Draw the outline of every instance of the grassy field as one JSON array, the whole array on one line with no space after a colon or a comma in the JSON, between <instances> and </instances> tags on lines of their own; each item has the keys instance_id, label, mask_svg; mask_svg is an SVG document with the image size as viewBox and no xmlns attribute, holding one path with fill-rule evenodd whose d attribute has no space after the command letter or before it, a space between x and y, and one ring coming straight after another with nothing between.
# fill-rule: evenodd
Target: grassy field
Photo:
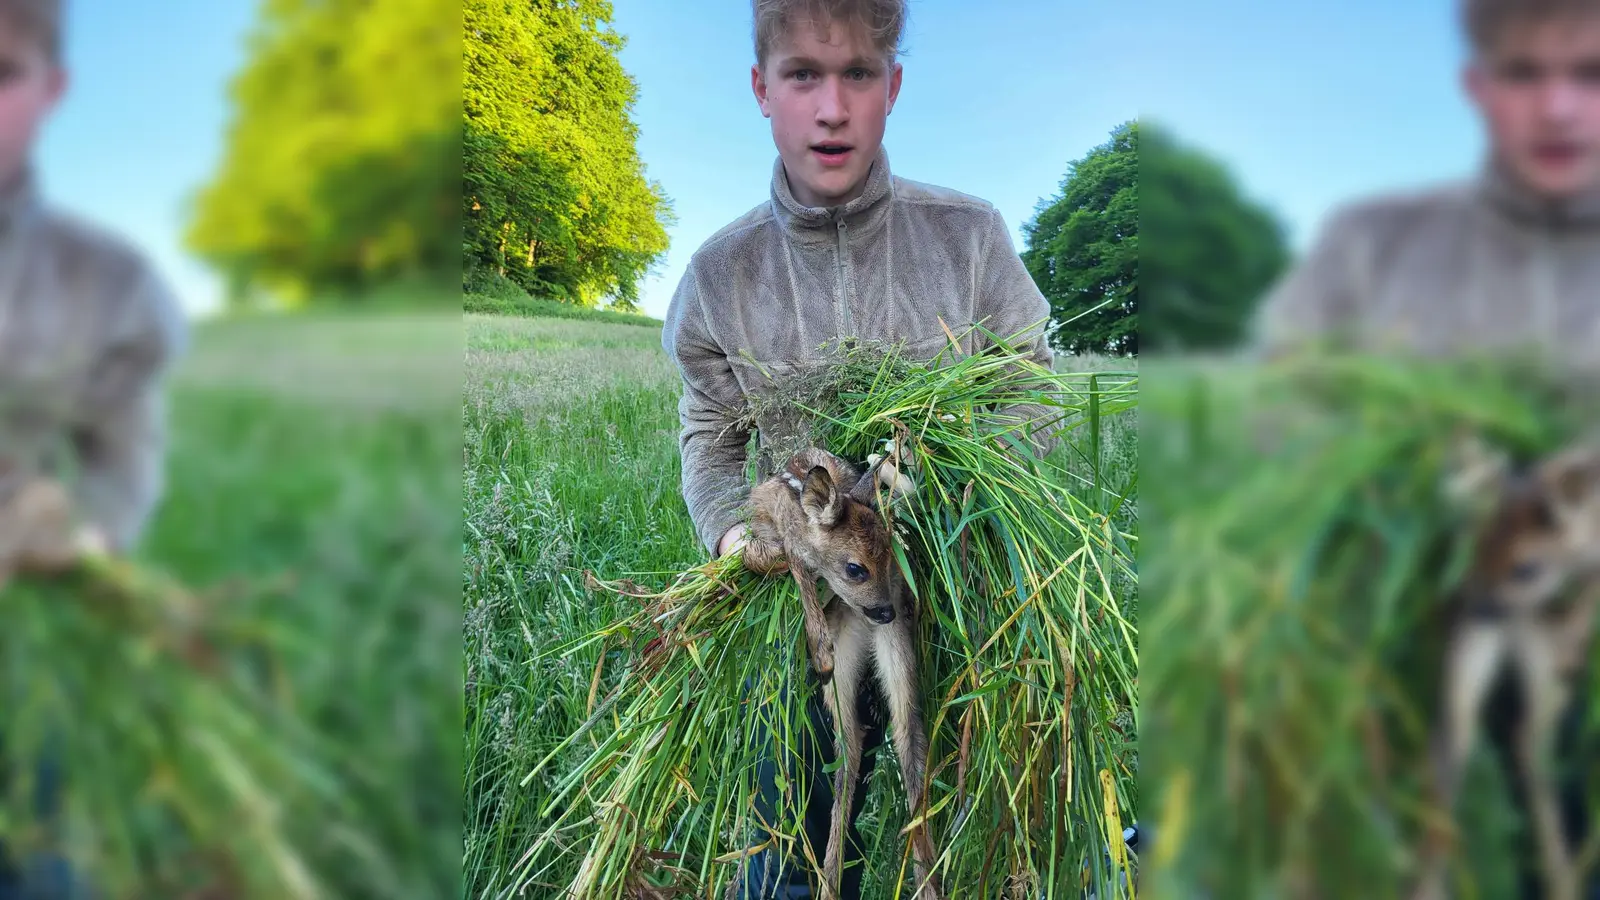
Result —
<instances>
[{"instance_id":1,"label":"grassy field","mask_svg":"<svg viewBox=\"0 0 1600 900\"><path fill-rule=\"evenodd\" d=\"M340 812L331 816L294 805L290 785L264 785L283 808L285 828L303 847L333 896L344 898L438 898L460 889L459 694L457 539L460 511L458 400L461 326L455 314L439 317L297 317L198 324L190 354L174 374L168 494L137 556L222 602L247 609L295 639L282 643L287 683L272 686L312 726L321 759L341 780ZM73 794L103 773L69 772ZM79 723L86 734L128 723ZM131 821L141 804L123 798Z\"/></svg>"},{"instance_id":2,"label":"grassy field","mask_svg":"<svg viewBox=\"0 0 1600 900\"><path fill-rule=\"evenodd\" d=\"M546 299L537 299L517 291L504 291L498 295L493 294L467 293L464 298L464 311L471 314L570 319L575 320L637 325L649 328L660 328L663 322L646 316L609 309L588 308Z\"/></svg>"},{"instance_id":3,"label":"grassy field","mask_svg":"<svg viewBox=\"0 0 1600 900\"><path fill-rule=\"evenodd\" d=\"M552 652L560 645L626 614L619 600L584 590L583 571L654 584L704 559L679 492L677 372L660 347L660 330L577 321L468 315L464 426L465 568L466 802L465 898L501 897L510 885L509 873L547 819L541 810L565 772L555 765L524 785L523 776L587 718L598 651L591 648L565 657ZM1131 478L1136 459L1135 428L1130 414L1110 422L1103 436L1103 466L1115 473L1108 481L1120 489ZM861 830L871 835L892 766L879 766ZM1132 368L1128 360L1062 359L1059 368L1080 371ZM533 894L565 884L571 869L549 873ZM881 870L866 877L868 899L888 896L875 890Z\"/></svg>"}]
</instances>

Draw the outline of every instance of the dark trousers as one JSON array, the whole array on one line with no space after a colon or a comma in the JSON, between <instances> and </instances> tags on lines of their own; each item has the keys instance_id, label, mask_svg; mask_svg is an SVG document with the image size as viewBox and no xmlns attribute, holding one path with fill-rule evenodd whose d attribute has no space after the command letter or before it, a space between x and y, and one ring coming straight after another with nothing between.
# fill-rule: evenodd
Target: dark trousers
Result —
<instances>
[{"instance_id":1,"label":"dark trousers","mask_svg":"<svg viewBox=\"0 0 1600 900\"><path fill-rule=\"evenodd\" d=\"M1540 871L1540 859L1528 806L1528 787L1521 775L1516 759L1515 730L1524 712L1517 675L1511 669L1500 680L1490 696L1486 711L1485 729L1510 786L1512 797L1523 818L1515 853L1519 862L1518 897L1524 900L1542 900L1546 895ZM1591 763L1600 753L1600 740L1580 734L1592 700L1589 688L1593 671L1580 675L1557 739L1554 756L1559 778L1557 799L1569 844L1577 853L1592 833L1595 815L1589 804L1589 794L1592 788ZM1600 873L1591 873L1582 893L1586 900L1600 900Z\"/></svg>"},{"instance_id":2,"label":"dark trousers","mask_svg":"<svg viewBox=\"0 0 1600 900\"><path fill-rule=\"evenodd\" d=\"M0 839L0 900L78 900L90 896L85 886L81 884L64 858L54 853L30 854L26 859L18 860L13 852ZM62 775L59 748L53 744L47 746L36 765L33 804L36 816L48 835L53 833L59 814ZM0 790L10 779L10 756L0 735Z\"/></svg>"},{"instance_id":3,"label":"dark trousers","mask_svg":"<svg viewBox=\"0 0 1600 900\"><path fill-rule=\"evenodd\" d=\"M821 690L815 690L806 709L812 732L803 734L798 749L801 759L793 790L806 799L803 827L820 867L827 847L833 800L833 776L823 770L834 761L833 724L824 704ZM863 875L863 841L856 824L866 798L868 777L876 766L877 751L885 743L884 705L875 679L867 678L857 701L858 718L863 728L863 746L860 775L852 801L847 825L840 900L859 900ZM743 884L736 896L744 900L808 900L820 894L813 893L811 882L820 880L820 872L813 873L801 849L787 855L774 845L748 858L742 874ZM765 753L758 770L756 807L761 819L780 827L783 798L777 786L776 746L763 723L756 736Z\"/></svg>"}]
</instances>

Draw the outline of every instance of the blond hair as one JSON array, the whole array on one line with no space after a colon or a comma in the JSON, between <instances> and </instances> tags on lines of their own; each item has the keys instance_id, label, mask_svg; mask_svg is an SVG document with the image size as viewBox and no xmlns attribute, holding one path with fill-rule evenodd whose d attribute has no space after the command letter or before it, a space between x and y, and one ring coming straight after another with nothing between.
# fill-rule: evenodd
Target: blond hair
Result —
<instances>
[{"instance_id":1,"label":"blond hair","mask_svg":"<svg viewBox=\"0 0 1600 900\"><path fill-rule=\"evenodd\" d=\"M1463 28L1473 49L1481 53L1495 46L1504 35L1514 28L1557 19L1600 15L1600 0L1462 0L1460 11Z\"/></svg>"},{"instance_id":2,"label":"blond hair","mask_svg":"<svg viewBox=\"0 0 1600 900\"><path fill-rule=\"evenodd\" d=\"M820 30L835 22L862 29L869 37L873 46L884 58L887 63L892 63L899 53L907 16L906 0L752 0L756 62L763 70L773 45L793 28L809 25Z\"/></svg>"},{"instance_id":3,"label":"blond hair","mask_svg":"<svg viewBox=\"0 0 1600 900\"><path fill-rule=\"evenodd\" d=\"M0 23L6 24L43 47L52 62L59 62L61 55L61 43L63 8L63 0L0 0Z\"/></svg>"}]
</instances>

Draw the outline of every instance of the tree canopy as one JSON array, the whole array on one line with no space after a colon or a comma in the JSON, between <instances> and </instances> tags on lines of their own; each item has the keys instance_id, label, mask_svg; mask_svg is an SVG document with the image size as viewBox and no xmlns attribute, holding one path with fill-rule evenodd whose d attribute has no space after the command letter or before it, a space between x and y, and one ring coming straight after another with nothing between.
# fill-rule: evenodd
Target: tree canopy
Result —
<instances>
[{"instance_id":1,"label":"tree canopy","mask_svg":"<svg viewBox=\"0 0 1600 900\"><path fill-rule=\"evenodd\" d=\"M461 57L450 0L265 0L249 42L247 63L229 87L232 115L217 171L192 199L186 236L188 247L227 276L230 302L241 303L263 290L292 304L330 295L348 297L370 287L416 277L438 278L458 270L460 138L459 119Z\"/></svg>"},{"instance_id":2,"label":"tree canopy","mask_svg":"<svg viewBox=\"0 0 1600 900\"><path fill-rule=\"evenodd\" d=\"M1269 209L1247 197L1224 164L1202 150L1184 144L1167 132L1147 124L1140 171L1142 193L1141 218L1146 236L1139 261L1148 305L1139 330L1145 347L1171 351L1228 349L1241 343L1262 297L1291 261L1283 226Z\"/></svg>"},{"instance_id":3,"label":"tree canopy","mask_svg":"<svg viewBox=\"0 0 1600 900\"><path fill-rule=\"evenodd\" d=\"M1033 219L1023 225L1026 246L1021 259L1050 305L1054 346L1067 352L1137 353L1139 344L1138 317L1139 238L1138 122L1126 122L1114 128L1109 139L1072 164L1057 196L1041 202Z\"/></svg>"},{"instance_id":4,"label":"tree canopy","mask_svg":"<svg viewBox=\"0 0 1600 900\"><path fill-rule=\"evenodd\" d=\"M638 283L667 248L672 209L659 184L647 180L636 147L638 129L630 117L638 89L617 58L625 40L611 28L612 4L598 0L465 0L464 143L463 205L465 266L507 278L534 294L591 306L607 295L626 308L636 300Z\"/></svg>"}]
</instances>

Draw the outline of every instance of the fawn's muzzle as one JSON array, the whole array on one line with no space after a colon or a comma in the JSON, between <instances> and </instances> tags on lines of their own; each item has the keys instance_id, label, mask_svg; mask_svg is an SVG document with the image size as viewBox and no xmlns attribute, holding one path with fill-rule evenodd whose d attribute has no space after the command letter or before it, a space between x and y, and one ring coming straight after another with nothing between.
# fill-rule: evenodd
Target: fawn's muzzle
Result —
<instances>
[{"instance_id":1,"label":"fawn's muzzle","mask_svg":"<svg viewBox=\"0 0 1600 900\"><path fill-rule=\"evenodd\" d=\"M889 624L895 619L895 612L891 604L863 609L864 614L871 620L878 624Z\"/></svg>"}]
</instances>

